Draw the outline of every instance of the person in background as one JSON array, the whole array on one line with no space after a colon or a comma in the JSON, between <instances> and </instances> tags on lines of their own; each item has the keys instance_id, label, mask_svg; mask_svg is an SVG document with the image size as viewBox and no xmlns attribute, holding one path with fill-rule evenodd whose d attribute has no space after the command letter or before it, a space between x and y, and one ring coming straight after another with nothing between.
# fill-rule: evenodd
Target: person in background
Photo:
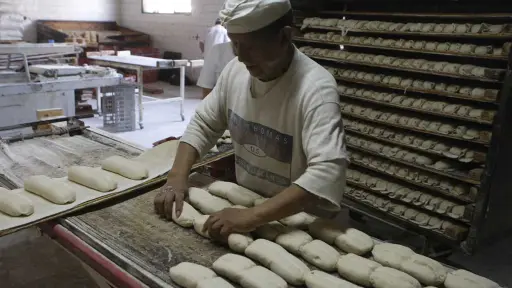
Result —
<instances>
[{"instance_id":1,"label":"person in background","mask_svg":"<svg viewBox=\"0 0 512 288\"><path fill-rule=\"evenodd\" d=\"M262 225L304 211L323 217L333 217L339 210L345 186L345 177L348 160L336 81L328 71L299 51L292 43L293 12L289 0L227 0L220 14L231 39L237 57L227 64L210 94L200 103L178 146L175 159L164 186L154 200L154 206L156 213L170 220L174 211L179 218L183 210L183 202L188 194L188 178L193 164L210 150L225 130L229 129L234 148L236 179L239 184L268 198L264 203L245 209L227 208L210 215L204 226L212 238L225 241L229 234L249 232Z\"/></svg>"},{"instance_id":2,"label":"person in background","mask_svg":"<svg viewBox=\"0 0 512 288\"><path fill-rule=\"evenodd\" d=\"M217 44L213 46L208 54L204 60L204 65L201 71L199 78L197 82L197 86L201 87L203 91L203 99L209 94L210 94L216 83L221 73L224 68L235 56L231 42L227 42L225 43Z\"/></svg>"},{"instance_id":3,"label":"person in background","mask_svg":"<svg viewBox=\"0 0 512 288\"><path fill-rule=\"evenodd\" d=\"M222 43L230 42L226 29L222 26L222 22L220 18L217 18L213 27L209 28L204 41L200 41L200 49L203 54L204 58L206 58L210 50L214 45Z\"/></svg>"}]
</instances>

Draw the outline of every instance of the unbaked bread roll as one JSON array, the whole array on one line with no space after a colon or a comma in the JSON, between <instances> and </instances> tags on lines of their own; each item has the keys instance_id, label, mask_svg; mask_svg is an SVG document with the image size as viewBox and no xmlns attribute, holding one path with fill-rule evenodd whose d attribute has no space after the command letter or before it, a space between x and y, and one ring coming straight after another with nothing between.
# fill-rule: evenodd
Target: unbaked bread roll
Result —
<instances>
[{"instance_id":1,"label":"unbaked bread roll","mask_svg":"<svg viewBox=\"0 0 512 288\"><path fill-rule=\"evenodd\" d=\"M444 287L449 288L501 288L498 284L488 279L475 274L465 270L455 270L448 274L444 283Z\"/></svg>"},{"instance_id":2,"label":"unbaked bread roll","mask_svg":"<svg viewBox=\"0 0 512 288\"><path fill-rule=\"evenodd\" d=\"M56 179L50 178L44 175L30 176L28 179L24 181L24 189L28 192L32 193L41 197L55 204L63 205L70 203L75 202L76 198L76 193L66 182L60 181Z\"/></svg>"},{"instance_id":3,"label":"unbaked bread roll","mask_svg":"<svg viewBox=\"0 0 512 288\"><path fill-rule=\"evenodd\" d=\"M446 280L447 272L443 265L436 261L430 258L418 254L414 254L409 258L401 264L400 270L412 276L418 280L424 285L437 286L441 285Z\"/></svg>"},{"instance_id":4,"label":"unbaked bread roll","mask_svg":"<svg viewBox=\"0 0 512 288\"><path fill-rule=\"evenodd\" d=\"M245 288L265 288L269 287L284 288L288 287L288 286L285 280L273 272L261 266L255 266L243 271L240 276L240 285Z\"/></svg>"},{"instance_id":5,"label":"unbaked bread roll","mask_svg":"<svg viewBox=\"0 0 512 288\"><path fill-rule=\"evenodd\" d=\"M101 192L106 192L111 191L117 189L117 182L106 172L102 170L90 167L80 166L73 166L68 169L68 180Z\"/></svg>"},{"instance_id":6,"label":"unbaked bread roll","mask_svg":"<svg viewBox=\"0 0 512 288\"><path fill-rule=\"evenodd\" d=\"M416 279L405 273L395 269L387 267L379 267L372 272L370 276L370 282L374 288L422 288L421 284Z\"/></svg>"},{"instance_id":7,"label":"unbaked bread roll","mask_svg":"<svg viewBox=\"0 0 512 288\"><path fill-rule=\"evenodd\" d=\"M340 256L339 252L331 246L324 242L316 239L309 242L299 248L299 252L302 257L303 258L310 263L318 267L324 271L330 272L336 270L337 262Z\"/></svg>"},{"instance_id":8,"label":"unbaked bread roll","mask_svg":"<svg viewBox=\"0 0 512 288\"><path fill-rule=\"evenodd\" d=\"M0 212L13 217L28 216L34 214L34 206L31 200L23 196L18 193L8 190L4 188L0 187Z\"/></svg>"},{"instance_id":9,"label":"unbaked bread roll","mask_svg":"<svg viewBox=\"0 0 512 288\"><path fill-rule=\"evenodd\" d=\"M120 175L126 178L134 180L139 180L146 179L149 174L148 169L144 165L144 164L136 161L119 156L113 156L106 159L101 162L101 169L112 172Z\"/></svg>"},{"instance_id":10,"label":"unbaked bread roll","mask_svg":"<svg viewBox=\"0 0 512 288\"><path fill-rule=\"evenodd\" d=\"M310 272L309 268L300 260L288 252L282 247L274 243L264 239L257 239L246 249L245 254L249 257L259 262L284 279L290 284L299 286L304 284L304 278L306 274Z\"/></svg>"},{"instance_id":11,"label":"unbaked bread roll","mask_svg":"<svg viewBox=\"0 0 512 288\"><path fill-rule=\"evenodd\" d=\"M187 262L183 262L171 268L170 267L169 272L172 281L184 288L196 288L199 282L213 278L217 276L215 272L209 268L193 263Z\"/></svg>"},{"instance_id":12,"label":"unbaked bread roll","mask_svg":"<svg viewBox=\"0 0 512 288\"><path fill-rule=\"evenodd\" d=\"M316 270L309 272L305 277L305 283L308 288L359 288L361 287L347 281L324 272Z\"/></svg>"},{"instance_id":13,"label":"unbaked bread roll","mask_svg":"<svg viewBox=\"0 0 512 288\"><path fill-rule=\"evenodd\" d=\"M247 207L252 207L256 199L262 198L263 197L254 192L248 189L237 184L231 182L221 181L216 181L208 186L208 191L212 194L221 198L229 200L231 203Z\"/></svg>"},{"instance_id":14,"label":"unbaked bread roll","mask_svg":"<svg viewBox=\"0 0 512 288\"><path fill-rule=\"evenodd\" d=\"M362 257L354 254L349 254L341 256L337 264L338 273L344 278L354 283L365 286L371 286L370 275L378 268L382 266L382 265L376 262Z\"/></svg>"},{"instance_id":15,"label":"unbaked bread roll","mask_svg":"<svg viewBox=\"0 0 512 288\"><path fill-rule=\"evenodd\" d=\"M188 193L190 202L195 208L199 210L203 213L209 215L227 208L233 206L230 202L224 199L215 196L202 189L194 187L190 187Z\"/></svg>"}]
</instances>

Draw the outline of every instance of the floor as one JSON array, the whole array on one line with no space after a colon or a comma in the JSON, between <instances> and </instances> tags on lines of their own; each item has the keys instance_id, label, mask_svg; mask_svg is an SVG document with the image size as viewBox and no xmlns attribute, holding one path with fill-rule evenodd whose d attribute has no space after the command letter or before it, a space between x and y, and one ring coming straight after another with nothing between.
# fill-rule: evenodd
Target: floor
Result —
<instances>
[{"instance_id":1,"label":"floor","mask_svg":"<svg viewBox=\"0 0 512 288\"><path fill-rule=\"evenodd\" d=\"M0 287L4 288L25 287L72 287L97 288L97 286L81 266L79 262L45 236L41 236L35 229L28 229L15 234L0 238ZM184 104L185 122L181 121L179 114L179 103L167 103L155 102L156 98L175 97L179 95L179 91L177 87L159 83L155 86L165 88L165 94L157 97L144 97L145 118L144 123L146 127L142 130L138 129L132 132L119 133L118 136L146 147L152 147L152 143L166 137L181 135L192 116L196 107L200 102L201 91L196 87L186 87L187 99ZM496 281L508 287L512 287L512 251L509 247L510 238L470 256L456 252L447 259L453 263ZM86 125L102 129L102 119L97 117L84 120ZM387 235L391 232L375 221L371 221L367 224ZM339 215L340 222L347 221L349 214L345 211Z\"/></svg>"}]
</instances>

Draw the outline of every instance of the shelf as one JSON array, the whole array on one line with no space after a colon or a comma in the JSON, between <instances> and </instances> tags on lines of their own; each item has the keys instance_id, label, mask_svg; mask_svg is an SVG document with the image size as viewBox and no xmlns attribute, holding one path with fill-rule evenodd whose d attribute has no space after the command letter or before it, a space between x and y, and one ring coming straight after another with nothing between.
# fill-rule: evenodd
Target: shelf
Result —
<instances>
[{"instance_id":1,"label":"shelf","mask_svg":"<svg viewBox=\"0 0 512 288\"><path fill-rule=\"evenodd\" d=\"M462 241L466 236L467 230L457 237L455 238L448 236L445 231L432 229L422 226L407 219L398 216L387 211L384 211L372 205L363 202L351 195L351 193L345 193L345 197L349 198L351 201L355 201L357 204L362 205L371 209L377 211L383 215L387 215L384 217L397 220L401 223L405 224L413 229L418 229L419 227L422 231L436 234L437 237L442 237L446 239L447 238L453 241ZM399 203L396 203L396 201L390 201L400 205L403 205ZM462 225L465 227L468 225Z\"/></svg>"},{"instance_id":2,"label":"shelf","mask_svg":"<svg viewBox=\"0 0 512 288\"><path fill-rule=\"evenodd\" d=\"M427 154L430 154L435 156L444 157L447 159L453 160L453 159L445 156L441 153L437 153L431 150L424 150L414 146L401 143L401 142L390 140L386 138L379 137L367 134L351 128L345 126L344 129L349 132L362 136L370 138L383 142L399 146L410 149ZM474 160L468 163L477 163L481 164L485 163L485 157L486 157L484 153L476 152L475 150ZM458 161L464 163L466 162Z\"/></svg>"},{"instance_id":3,"label":"shelf","mask_svg":"<svg viewBox=\"0 0 512 288\"><path fill-rule=\"evenodd\" d=\"M395 175L394 174L384 173L384 174L407 183L411 184L415 186L421 187L442 195L468 203L473 203L477 199L469 196L459 195L455 195L448 192L440 188L435 187L419 182ZM351 164L352 164L365 169L382 174L386 171L381 171L377 169L367 165L366 164L353 159L351 159Z\"/></svg>"},{"instance_id":4,"label":"shelf","mask_svg":"<svg viewBox=\"0 0 512 288\"><path fill-rule=\"evenodd\" d=\"M379 68L383 68L393 70L424 74L429 75L433 75L453 78L458 79L472 80L477 81L493 83L501 83L501 80L489 79L473 76L465 76L448 73L435 72L418 69L406 68L401 67L382 64L374 64L363 62L354 61L343 59L338 59L326 57L307 54L305 53L309 57L315 59L333 62L338 63L345 63L358 65ZM503 70L503 74L505 70L501 69L494 69L497 70ZM369 54L367 53L358 53L361 54ZM403 58L396 58L399 59L405 59ZM375 55L374 53L369 55Z\"/></svg>"},{"instance_id":5,"label":"shelf","mask_svg":"<svg viewBox=\"0 0 512 288\"><path fill-rule=\"evenodd\" d=\"M341 111L342 115L347 115L352 117L355 118L364 120L381 124L389 127L393 127L401 129L414 131L425 134L428 134L444 138L447 138L470 143L480 144L488 146L489 145L489 141L477 140L472 139L474 140L465 139L444 134L428 131L419 129L415 127L404 126L399 124L391 124L387 122L375 119L370 119L362 117L359 115L354 114L345 112L343 110Z\"/></svg>"},{"instance_id":6,"label":"shelf","mask_svg":"<svg viewBox=\"0 0 512 288\"><path fill-rule=\"evenodd\" d=\"M371 85L377 87L387 88L403 92L407 91L425 94L443 96L456 99L466 100L478 102L489 103L497 104L495 98L480 99L474 98L457 93L453 93L441 91L416 88L412 87L404 88L400 86L386 84L382 84L371 81L368 81L339 76L334 76L336 80L351 82L359 84L367 85Z\"/></svg>"},{"instance_id":7,"label":"shelf","mask_svg":"<svg viewBox=\"0 0 512 288\"><path fill-rule=\"evenodd\" d=\"M470 184L475 185L479 185L480 181L469 178L468 175L459 175L434 169L427 166L423 166L417 164L381 154L373 151L352 145L347 143L347 147L375 156L387 159L387 160L411 167L428 172L456 180L464 182Z\"/></svg>"},{"instance_id":8,"label":"shelf","mask_svg":"<svg viewBox=\"0 0 512 288\"><path fill-rule=\"evenodd\" d=\"M430 210L420 205L416 205L411 202L407 202L401 199L396 198L396 199L388 197L387 195L379 193L378 191L373 190L369 187L365 185L359 183L352 180L347 179L347 183L357 188L362 189L382 198L388 199L390 201L394 202L398 202L403 205L412 206L412 208L417 208L422 211L426 213L432 213L440 217L446 218L457 221L467 224L470 224L472 216L471 210L469 209L470 207L465 206L465 212L463 218L457 218L449 216L450 215L440 213L434 210Z\"/></svg>"},{"instance_id":9,"label":"shelf","mask_svg":"<svg viewBox=\"0 0 512 288\"><path fill-rule=\"evenodd\" d=\"M341 96L349 98L360 101L396 108L403 110L409 111L413 111L429 115L455 119L463 121L471 122L481 124L492 125L493 121L489 120L477 119L473 118L447 114L436 112L410 107L407 107L400 105L393 104L386 102L379 101L367 98L361 97L345 94L339 93Z\"/></svg>"},{"instance_id":10,"label":"shelf","mask_svg":"<svg viewBox=\"0 0 512 288\"><path fill-rule=\"evenodd\" d=\"M334 31L354 33L363 33L385 35L400 35L417 36L438 37L461 38L491 39L505 39L507 40L512 38L512 33L502 34L484 34L466 33L462 34L450 33L421 32L411 32L389 31L368 30L354 29L343 29L336 27L330 27L309 25L305 26L298 24L297 26L302 30L309 28L330 31Z\"/></svg>"},{"instance_id":11,"label":"shelf","mask_svg":"<svg viewBox=\"0 0 512 288\"><path fill-rule=\"evenodd\" d=\"M369 48L376 49L393 51L410 52L425 54L441 55L446 56L451 56L467 58L485 59L492 60L508 61L508 58L505 56L481 55L469 54L465 54L449 52L441 52L415 49L397 48L383 46L358 44L354 44L346 42L339 42L309 39L301 37L294 37L294 41L299 41L311 43L316 43L334 45L341 45L349 47Z\"/></svg>"},{"instance_id":12,"label":"shelf","mask_svg":"<svg viewBox=\"0 0 512 288\"><path fill-rule=\"evenodd\" d=\"M374 12L364 12L342 11L319 11L318 14L334 15L338 15L343 16L343 15L364 16L376 16L399 17L403 17L410 18L408 17L429 18L437 18L441 19L445 18L452 19L458 18L463 19L502 19L506 19L510 21L512 18L512 14L501 13L463 14L459 14L445 13L441 14L435 13L412 13Z\"/></svg>"}]
</instances>

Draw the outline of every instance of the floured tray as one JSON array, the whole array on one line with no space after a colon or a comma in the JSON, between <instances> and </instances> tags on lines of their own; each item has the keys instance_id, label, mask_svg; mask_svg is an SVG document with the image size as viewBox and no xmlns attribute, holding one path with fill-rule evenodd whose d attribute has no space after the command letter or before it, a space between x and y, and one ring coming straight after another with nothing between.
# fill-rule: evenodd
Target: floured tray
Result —
<instances>
[{"instance_id":1,"label":"floured tray","mask_svg":"<svg viewBox=\"0 0 512 288\"><path fill-rule=\"evenodd\" d=\"M58 178L58 181L63 181L73 187L76 194L76 201L70 204L64 205L53 204L45 199L21 189L12 190L14 193L18 193L32 201L34 206L34 214L24 217L12 217L0 213L0 236L11 233L23 228L54 218L62 216L64 214L107 199L126 193L133 191L142 186L154 182L155 179L169 171L173 163L174 158L179 141L170 141L149 150L132 159L140 163L148 168L150 176L146 179L137 181L128 179L116 174L102 170L117 181L118 185L117 189L110 192L103 193L72 182L68 181L67 177ZM96 169L102 169L98 166Z\"/></svg>"}]
</instances>

